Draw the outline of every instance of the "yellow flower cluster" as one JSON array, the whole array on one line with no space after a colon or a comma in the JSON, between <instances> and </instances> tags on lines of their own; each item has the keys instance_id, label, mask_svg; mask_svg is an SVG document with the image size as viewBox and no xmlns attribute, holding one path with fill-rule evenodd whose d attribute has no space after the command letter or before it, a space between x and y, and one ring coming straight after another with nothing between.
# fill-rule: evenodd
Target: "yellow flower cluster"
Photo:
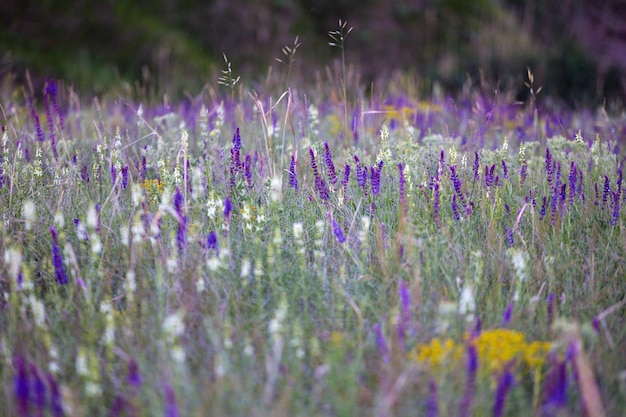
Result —
<instances>
[{"instance_id":1,"label":"yellow flower cluster","mask_svg":"<svg viewBox=\"0 0 626 417\"><path fill-rule=\"evenodd\" d=\"M550 342L537 341L528 343L523 333L517 331L505 329L486 330L472 340L477 352L480 369L489 373L500 370L513 360L518 365L526 365L530 370L535 371L541 368L552 345ZM465 357L466 343L456 343L451 339L434 338L430 343L419 345L409 353L409 358L421 363L425 363L438 370L442 365L451 366L462 366ZM470 336L466 335L465 340Z\"/></svg>"},{"instance_id":2,"label":"yellow flower cluster","mask_svg":"<svg viewBox=\"0 0 626 417\"><path fill-rule=\"evenodd\" d=\"M150 201L158 201L163 192L164 187L162 182L157 179L150 180L146 179L141 185L145 191Z\"/></svg>"}]
</instances>

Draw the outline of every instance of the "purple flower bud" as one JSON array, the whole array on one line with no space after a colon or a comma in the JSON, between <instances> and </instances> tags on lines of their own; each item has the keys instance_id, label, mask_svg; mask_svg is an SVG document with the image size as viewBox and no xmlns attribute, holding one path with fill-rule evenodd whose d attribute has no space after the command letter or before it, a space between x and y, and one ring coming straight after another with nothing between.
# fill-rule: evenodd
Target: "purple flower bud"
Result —
<instances>
[{"instance_id":1,"label":"purple flower bud","mask_svg":"<svg viewBox=\"0 0 626 417\"><path fill-rule=\"evenodd\" d=\"M458 209L457 202L457 194L454 194L452 198L451 206L454 219L456 220L454 221L458 221L461 219L460 216Z\"/></svg>"},{"instance_id":2,"label":"purple flower bud","mask_svg":"<svg viewBox=\"0 0 626 417\"><path fill-rule=\"evenodd\" d=\"M603 188L602 203L603 207L606 206L608 199L609 192L611 191L609 178L605 174L605 180Z\"/></svg>"},{"instance_id":3,"label":"purple flower bud","mask_svg":"<svg viewBox=\"0 0 626 417\"><path fill-rule=\"evenodd\" d=\"M50 226L50 232L53 240L52 247L52 257L54 269L58 284L63 285L69 283L69 279L66 273L63 262L61 251L58 245L58 241L56 232L54 228Z\"/></svg>"},{"instance_id":4,"label":"purple flower bud","mask_svg":"<svg viewBox=\"0 0 626 417\"><path fill-rule=\"evenodd\" d=\"M298 188L298 182L296 172L296 161L294 155L291 155L291 159L289 171L289 184L292 189L297 190Z\"/></svg>"}]
</instances>

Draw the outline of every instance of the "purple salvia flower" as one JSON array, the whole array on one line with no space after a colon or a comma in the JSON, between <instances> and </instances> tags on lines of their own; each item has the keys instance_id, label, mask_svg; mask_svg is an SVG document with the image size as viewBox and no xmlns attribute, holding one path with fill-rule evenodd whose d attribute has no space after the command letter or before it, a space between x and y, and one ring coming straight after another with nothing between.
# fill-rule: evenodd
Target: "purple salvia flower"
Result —
<instances>
[{"instance_id":1,"label":"purple salvia flower","mask_svg":"<svg viewBox=\"0 0 626 417\"><path fill-rule=\"evenodd\" d=\"M581 200L584 202L585 200L583 186L584 188L584 177L583 170L581 169L577 169L578 173L577 190L576 194L580 196Z\"/></svg>"},{"instance_id":2,"label":"purple salvia flower","mask_svg":"<svg viewBox=\"0 0 626 417\"><path fill-rule=\"evenodd\" d=\"M183 253L187 246L187 217L179 213L177 233L176 238L177 246L179 254Z\"/></svg>"},{"instance_id":3,"label":"purple salvia flower","mask_svg":"<svg viewBox=\"0 0 626 417\"><path fill-rule=\"evenodd\" d=\"M128 363L128 366L126 382L135 389L139 389L142 384L142 379L137 362L131 358Z\"/></svg>"},{"instance_id":4,"label":"purple salvia flower","mask_svg":"<svg viewBox=\"0 0 626 417\"><path fill-rule=\"evenodd\" d=\"M232 211L232 204L229 196L225 198L223 212L225 222L228 224L230 221L230 215Z\"/></svg>"},{"instance_id":5,"label":"purple salvia flower","mask_svg":"<svg viewBox=\"0 0 626 417\"><path fill-rule=\"evenodd\" d=\"M561 184L560 189L560 204L564 207L566 202L567 194L567 184Z\"/></svg>"},{"instance_id":6,"label":"purple salvia flower","mask_svg":"<svg viewBox=\"0 0 626 417\"><path fill-rule=\"evenodd\" d=\"M245 177L248 188L251 189L253 188L252 174L251 167L251 156L248 154L246 154L244 164L244 177Z\"/></svg>"},{"instance_id":7,"label":"purple salvia flower","mask_svg":"<svg viewBox=\"0 0 626 417\"><path fill-rule=\"evenodd\" d=\"M173 202L176 213L180 216L182 214L183 204L183 197L180 191L179 187L176 187L175 192L173 198Z\"/></svg>"},{"instance_id":8,"label":"purple salvia flower","mask_svg":"<svg viewBox=\"0 0 626 417\"><path fill-rule=\"evenodd\" d=\"M454 219L456 220L454 221L460 221L461 218L458 210L457 201L457 196L455 193L452 198L451 207Z\"/></svg>"},{"instance_id":9,"label":"purple salvia flower","mask_svg":"<svg viewBox=\"0 0 626 417\"><path fill-rule=\"evenodd\" d=\"M502 417L504 412L507 397L510 390L513 386L515 382L515 378L513 373L511 371L510 366L506 366L502 374L498 380L494 402L492 414L493 417Z\"/></svg>"},{"instance_id":10,"label":"purple salvia flower","mask_svg":"<svg viewBox=\"0 0 626 417\"><path fill-rule=\"evenodd\" d=\"M605 174L605 180L603 188L602 203L603 207L605 207L607 203L608 199L609 192L611 191L609 178Z\"/></svg>"},{"instance_id":11,"label":"purple salvia flower","mask_svg":"<svg viewBox=\"0 0 626 417\"><path fill-rule=\"evenodd\" d=\"M558 191L556 188L553 190L553 194L551 200L551 223L553 226L555 225L556 217L557 203L556 205L557 199Z\"/></svg>"},{"instance_id":12,"label":"purple salvia flower","mask_svg":"<svg viewBox=\"0 0 626 417\"><path fill-rule=\"evenodd\" d=\"M475 388L478 365L478 354L475 346L473 340L469 340L467 348L467 372L466 389L463 397L460 402L459 415L461 417L466 417L471 415L471 403L474 394Z\"/></svg>"},{"instance_id":13,"label":"purple salvia flower","mask_svg":"<svg viewBox=\"0 0 626 417\"><path fill-rule=\"evenodd\" d=\"M429 381L429 394L426 403L426 417L438 417L439 413L438 400L437 389L437 385L435 379L431 377Z\"/></svg>"},{"instance_id":14,"label":"purple salvia flower","mask_svg":"<svg viewBox=\"0 0 626 417\"><path fill-rule=\"evenodd\" d=\"M29 416L29 402L30 388L28 372L24 359L20 356L16 356L13 360L14 373L13 382L15 399L20 416Z\"/></svg>"},{"instance_id":15,"label":"purple salvia flower","mask_svg":"<svg viewBox=\"0 0 626 417\"><path fill-rule=\"evenodd\" d=\"M543 389L544 398L543 400L542 409L545 415L556 415L556 413L567 405L567 393L568 387L567 364L567 360L559 360L555 355L551 355L551 365L544 380Z\"/></svg>"},{"instance_id":16,"label":"purple salvia flower","mask_svg":"<svg viewBox=\"0 0 626 417\"><path fill-rule=\"evenodd\" d=\"M341 227L338 222L334 219L331 217L333 232L338 242L342 244L346 241L343 231Z\"/></svg>"},{"instance_id":17,"label":"purple salvia flower","mask_svg":"<svg viewBox=\"0 0 626 417\"><path fill-rule=\"evenodd\" d=\"M218 251L218 240L217 235L215 231L211 231L208 235L207 237L207 241L206 246L208 250L211 250Z\"/></svg>"},{"instance_id":18,"label":"purple salvia flower","mask_svg":"<svg viewBox=\"0 0 626 417\"><path fill-rule=\"evenodd\" d=\"M292 189L297 190L298 188L298 182L296 172L296 163L295 156L291 154L291 160L289 170L289 184Z\"/></svg>"},{"instance_id":19,"label":"purple salvia flower","mask_svg":"<svg viewBox=\"0 0 626 417\"><path fill-rule=\"evenodd\" d=\"M117 177L117 169L114 164L111 164L110 169L111 180L113 185L115 185Z\"/></svg>"},{"instance_id":20,"label":"purple salvia flower","mask_svg":"<svg viewBox=\"0 0 626 417\"><path fill-rule=\"evenodd\" d=\"M493 184L494 179L493 175L495 167L495 163L491 168L487 165L485 165L485 183L486 187L491 187Z\"/></svg>"},{"instance_id":21,"label":"purple salvia flower","mask_svg":"<svg viewBox=\"0 0 626 417\"><path fill-rule=\"evenodd\" d=\"M49 385L51 399L50 403L50 407L53 417L62 417L65 415L63 405L59 388L57 383L52 374L48 373L47 375L48 387Z\"/></svg>"},{"instance_id":22,"label":"purple salvia flower","mask_svg":"<svg viewBox=\"0 0 626 417\"><path fill-rule=\"evenodd\" d=\"M435 179L433 197L433 214L434 220L436 224L438 227L440 226L439 215L440 196L439 193L439 183L438 179Z\"/></svg>"},{"instance_id":23,"label":"purple salvia flower","mask_svg":"<svg viewBox=\"0 0 626 417\"><path fill-rule=\"evenodd\" d=\"M389 351L380 323L376 323L373 327L376 339L376 344L383 358L383 360L386 364L390 360Z\"/></svg>"},{"instance_id":24,"label":"purple salvia flower","mask_svg":"<svg viewBox=\"0 0 626 417\"><path fill-rule=\"evenodd\" d=\"M552 187L553 175L553 161L552 156L550 152L549 147L546 147L546 152L545 163L547 176L548 184L551 188Z\"/></svg>"},{"instance_id":25,"label":"purple salvia flower","mask_svg":"<svg viewBox=\"0 0 626 417\"><path fill-rule=\"evenodd\" d=\"M561 166L560 162L556 162L555 160L554 164L556 164L555 179L555 188L560 188L561 184Z\"/></svg>"},{"instance_id":26,"label":"purple salvia flower","mask_svg":"<svg viewBox=\"0 0 626 417\"><path fill-rule=\"evenodd\" d=\"M596 181L594 184L595 196L595 198L594 205L598 206L599 204L598 200L599 196L598 189L598 185Z\"/></svg>"},{"instance_id":27,"label":"purple salvia flower","mask_svg":"<svg viewBox=\"0 0 626 417\"><path fill-rule=\"evenodd\" d=\"M43 416L45 412L44 409L47 399L47 390L46 385L38 368L34 364L30 364L30 373L32 377L32 394L33 400L35 404L38 417L39 416Z\"/></svg>"},{"instance_id":28,"label":"purple salvia flower","mask_svg":"<svg viewBox=\"0 0 626 417\"><path fill-rule=\"evenodd\" d=\"M375 196L379 194L380 188L380 171L374 167L370 167L370 177L372 194Z\"/></svg>"},{"instance_id":29,"label":"purple salvia flower","mask_svg":"<svg viewBox=\"0 0 626 417\"><path fill-rule=\"evenodd\" d=\"M180 417L180 413L178 408L175 394L174 390L171 385L165 384L164 388L165 400L164 417Z\"/></svg>"},{"instance_id":30,"label":"purple salvia flower","mask_svg":"<svg viewBox=\"0 0 626 417\"><path fill-rule=\"evenodd\" d=\"M317 178L319 177L319 172L316 161L315 156L314 150L311 148L309 149L310 159L310 163L312 170L313 168L314 177Z\"/></svg>"},{"instance_id":31,"label":"purple salvia flower","mask_svg":"<svg viewBox=\"0 0 626 417\"><path fill-rule=\"evenodd\" d=\"M62 131L64 124L64 119L57 100L57 88L56 83L54 79L49 79L46 85L46 92L52 102L54 108L59 118L60 125Z\"/></svg>"},{"instance_id":32,"label":"purple salvia flower","mask_svg":"<svg viewBox=\"0 0 626 417\"><path fill-rule=\"evenodd\" d=\"M542 220L546 215L546 204L547 200L546 196L543 196L541 209L540 210L540 220Z\"/></svg>"},{"instance_id":33,"label":"purple salvia flower","mask_svg":"<svg viewBox=\"0 0 626 417\"><path fill-rule=\"evenodd\" d=\"M63 285L69 283L69 279L66 273L62 257L60 247L59 249L57 234L54 228L50 226L50 232L53 240L52 247L52 252L53 264L58 284Z\"/></svg>"},{"instance_id":34,"label":"purple salvia flower","mask_svg":"<svg viewBox=\"0 0 626 417\"><path fill-rule=\"evenodd\" d=\"M439 165L442 171L443 171L445 164L445 153L443 149L440 152L440 156Z\"/></svg>"},{"instance_id":35,"label":"purple salvia flower","mask_svg":"<svg viewBox=\"0 0 626 417\"><path fill-rule=\"evenodd\" d=\"M522 187L525 182L527 177L527 167L526 160L523 160L520 171L520 187L521 185Z\"/></svg>"},{"instance_id":36,"label":"purple salvia flower","mask_svg":"<svg viewBox=\"0 0 626 417\"><path fill-rule=\"evenodd\" d=\"M507 243L510 246L508 247L512 247L514 244L515 243L513 230L508 226L505 226L505 232Z\"/></svg>"},{"instance_id":37,"label":"purple salvia flower","mask_svg":"<svg viewBox=\"0 0 626 417\"><path fill-rule=\"evenodd\" d=\"M480 157L477 151L475 151L475 158L473 167L474 175L474 179L475 181L479 180L479 173L480 161Z\"/></svg>"},{"instance_id":38,"label":"purple salvia flower","mask_svg":"<svg viewBox=\"0 0 626 417\"><path fill-rule=\"evenodd\" d=\"M397 168L398 166L399 176L399 194L401 203L404 204L406 199L406 192L405 190L406 186L406 182L403 171L404 167L402 163L398 163Z\"/></svg>"},{"instance_id":39,"label":"purple salvia flower","mask_svg":"<svg viewBox=\"0 0 626 417\"><path fill-rule=\"evenodd\" d=\"M504 179L508 179L508 168L506 163L505 160L501 160L501 162L503 169L503 175Z\"/></svg>"},{"instance_id":40,"label":"purple salvia flower","mask_svg":"<svg viewBox=\"0 0 626 417\"><path fill-rule=\"evenodd\" d=\"M324 142L325 152L325 162L327 167L330 184L335 185L337 181L337 178L335 168L332 159L332 155L329 146L327 142Z\"/></svg>"},{"instance_id":41,"label":"purple salvia flower","mask_svg":"<svg viewBox=\"0 0 626 417\"><path fill-rule=\"evenodd\" d=\"M577 170L576 165L574 161L571 161L570 165L569 184L570 191L569 192L569 205L572 206L573 204L577 189L576 186L576 182L578 177L577 174Z\"/></svg>"},{"instance_id":42,"label":"purple salvia flower","mask_svg":"<svg viewBox=\"0 0 626 417\"><path fill-rule=\"evenodd\" d=\"M407 331L411 328L411 300L410 293L406 284L402 279L398 290L400 302L400 308L396 331L399 343L399 344L404 349L404 343L407 335Z\"/></svg>"},{"instance_id":43,"label":"purple salvia flower","mask_svg":"<svg viewBox=\"0 0 626 417\"><path fill-rule=\"evenodd\" d=\"M514 305L515 304L511 301L507 306L505 309L503 314L501 326L505 327L510 323L512 315Z\"/></svg>"},{"instance_id":44,"label":"purple salvia flower","mask_svg":"<svg viewBox=\"0 0 626 417\"><path fill-rule=\"evenodd\" d=\"M349 164L346 164L344 169L344 173L342 181L343 192L344 196L345 196L350 177L351 168Z\"/></svg>"},{"instance_id":45,"label":"purple salvia flower","mask_svg":"<svg viewBox=\"0 0 626 417\"><path fill-rule=\"evenodd\" d=\"M125 189L126 189L128 184L129 178L129 168L128 166L124 166L123 168L122 166L122 188Z\"/></svg>"},{"instance_id":46,"label":"purple salvia flower","mask_svg":"<svg viewBox=\"0 0 626 417\"><path fill-rule=\"evenodd\" d=\"M39 142L43 142L45 141L45 137L42 129L39 117L35 114L34 116L35 120L35 124L36 128L37 138Z\"/></svg>"},{"instance_id":47,"label":"purple salvia flower","mask_svg":"<svg viewBox=\"0 0 626 417\"><path fill-rule=\"evenodd\" d=\"M320 199L324 201L328 201L329 197L329 190L325 181L321 176L317 176L316 178L315 176L315 187L317 192Z\"/></svg>"},{"instance_id":48,"label":"purple salvia flower","mask_svg":"<svg viewBox=\"0 0 626 417\"><path fill-rule=\"evenodd\" d=\"M452 165L450 168L451 174L451 178L455 192L458 196L462 205L466 205L465 200L462 190L461 186L461 182L456 171L456 166Z\"/></svg>"},{"instance_id":49,"label":"purple salvia flower","mask_svg":"<svg viewBox=\"0 0 626 417\"><path fill-rule=\"evenodd\" d=\"M366 168L361 166L359 158L355 155L354 154L354 158L356 163L356 177L358 185L365 190L367 182L367 170Z\"/></svg>"}]
</instances>

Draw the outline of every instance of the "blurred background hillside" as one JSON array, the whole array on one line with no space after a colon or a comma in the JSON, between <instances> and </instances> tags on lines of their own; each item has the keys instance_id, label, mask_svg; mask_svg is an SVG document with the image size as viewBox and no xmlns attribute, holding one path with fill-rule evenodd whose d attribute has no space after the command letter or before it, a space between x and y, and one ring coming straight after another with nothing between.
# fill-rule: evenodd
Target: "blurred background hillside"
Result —
<instances>
[{"instance_id":1,"label":"blurred background hillside","mask_svg":"<svg viewBox=\"0 0 626 417\"><path fill-rule=\"evenodd\" d=\"M72 2L56 0L3 0L0 4L0 77L6 82L24 82L27 69L36 90L50 76L75 85L78 90L99 93L126 81L132 91L147 89L176 96L197 94L206 83L215 83L224 64L221 53L226 53L236 73L246 82L263 82L271 66L274 74L285 69L274 59L281 56L281 47L292 44L296 34L301 41L292 72L294 82L305 83L333 76L340 50L328 46L328 31L337 29L338 18L346 19L354 30L345 41L346 62L358 71L360 85L383 85L391 79L414 79L422 94L429 95L436 84L452 94L470 86L486 86L511 91L523 99L527 66L535 75L535 84L543 86L543 93L571 106L602 104L605 100L622 102L626 97L626 2L621 0L429 0L384 1L380 0L85 0Z\"/></svg>"}]
</instances>

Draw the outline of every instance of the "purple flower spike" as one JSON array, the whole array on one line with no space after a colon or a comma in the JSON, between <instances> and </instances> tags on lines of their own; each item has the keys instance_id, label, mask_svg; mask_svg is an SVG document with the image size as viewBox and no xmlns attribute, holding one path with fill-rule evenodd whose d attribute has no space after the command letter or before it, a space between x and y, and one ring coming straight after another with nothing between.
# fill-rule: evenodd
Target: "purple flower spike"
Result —
<instances>
[{"instance_id":1,"label":"purple flower spike","mask_svg":"<svg viewBox=\"0 0 626 417\"><path fill-rule=\"evenodd\" d=\"M548 147L547 146L546 151L545 164L548 183L549 186L552 187L554 169L553 171L553 161L552 156Z\"/></svg>"},{"instance_id":2,"label":"purple flower spike","mask_svg":"<svg viewBox=\"0 0 626 417\"><path fill-rule=\"evenodd\" d=\"M226 223L229 223L230 219L230 215L232 211L232 205L231 201L229 197L227 197L224 202L224 207L223 211L224 217Z\"/></svg>"},{"instance_id":3,"label":"purple flower spike","mask_svg":"<svg viewBox=\"0 0 626 417\"><path fill-rule=\"evenodd\" d=\"M520 186L523 186L524 182L525 183L527 176L527 164L525 159L522 163L522 165L520 171Z\"/></svg>"},{"instance_id":4,"label":"purple flower spike","mask_svg":"<svg viewBox=\"0 0 626 417\"><path fill-rule=\"evenodd\" d=\"M311 148L309 149L310 159L310 163L312 170L313 168L314 177L317 178L319 177L319 172L316 161L315 156L314 150Z\"/></svg>"},{"instance_id":5,"label":"purple flower spike","mask_svg":"<svg viewBox=\"0 0 626 417\"><path fill-rule=\"evenodd\" d=\"M332 159L332 155L329 146L327 142L324 143L325 149L325 161L328 171L328 175L330 183L334 186L337 182L337 178L335 168Z\"/></svg>"},{"instance_id":6,"label":"purple flower spike","mask_svg":"<svg viewBox=\"0 0 626 417\"><path fill-rule=\"evenodd\" d=\"M385 363L389 362L390 359L389 354L389 350L384 336L382 330L380 323L376 323L373 327L374 332L376 337L376 343Z\"/></svg>"},{"instance_id":7,"label":"purple flower spike","mask_svg":"<svg viewBox=\"0 0 626 417\"><path fill-rule=\"evenodd\" d=\"M458 210L457 201L457 196L455 193L452 198L451 209L452 207L453 216L456 221L460 221L461 218Z\"/></svg>"},{"instance_id":8,"label":"purple flower spike","mask_svg":"<svg viewBox=\"0 0 626 417\"><path fill-rule=\"evenodd\" d=\"M545 415L556 415L556 413L567 405L567 392L568 388L567 365L567 361L557 359L555 354L551 359L551 366L544 380L543 389L544 398L542 408Z\"/></svg>"},{"instance_id":9,"label":"purple flower spike","mask_svg":"<svg viewBox=\"0 0 626 417\"><path fill-rule=\"evenodd\" d=\"M461 417L466 417L471 415L471 403L475 389L476 381L476 377L478 366L478 354L475 346L473 340L469 340L467 348L467 374L466 389L463 397L460 402L459 415Z\"/></svg>"},{"instance_id":10,"label":"purple flower spike","mask_svg":"<svg viewBox=\"0 0 626 417\"><path fill-rule=\"evenodd\" d=\"M16 356L13 361L13 366L15 370L14 381L14 393L17 406L20 415L25 416L29 416L29 397L30 393L28 371L24 359L20 356Z\"/></svg>"},{"instance_id":11,"label":"purple flower spike","mask_svg":"<svg viewBox=\"0 0 626 417\"><path fill-rule=\"evenodd\" d=\"M182 254L187 247L187 217L181 214L179 215L177 232L176 238L177 246L179 254Z\"/></svg>"},{"instance_id":12,"label":"purple flower spike","mask_svg":"<svg viewBox=\"0 0 626 417\"><path fill-rule=\"evenodd\" d=\"M165 400L165 404L164 417L180 417L180 413L177 404L175 393L173 388L169 384L165 384L164 388Z\"/></svg>"},{"instance_id":13,"label":"purple flower spike","mask_svg":"<svg viewBox=\"0 0 626 417\"><path fill-rule=\"evenodd\" d=\"M244 165L244 177L245 177L248 188L251 189L253 188L252 172L251 167L251 156L247 153L245 158Z\"/></svg>"},{"instance_id":14,"label":"purple flower spike","mask_svg":"<svg viewBox=\"0 0 626 417\"><path fill-rule=\"evenodd\" d=\"M503 175L504 179L508 179L508 168L506 163L505 160L502 160L501 162L503 169Z\"/></svg>"},{"instance_id":15,"label":"purple flower spike","mask_svg":"<svg viewBox=\"0 0 626 417\"><path fill-rule=\"evenodd\" d=\"M479 180L479 176L480 158L479 153L475 151L475 158L473 168L474 175L474 179L475 181Z\"/></svg>"},{"instance_id":16,"label":"purple flower spike","mask_svg":"<svg viewBox=\"0 0 626 417\"><path fill-rule=\"evenodd\" d=\"M123 189L126 189L128 184L129 178L129 168L128 166L124 166L123 168L122 166L122 185Z\"/></svg>"},{"instance_id":17,"label":"purple flower spike","mask_svg":"<svg viewBox=\"0 0 626 417\"><path fill-rule=\"evenodd\" d=\"M53 241L51 251L52 249L52 257L54 269L58 284L64 285L69 283L69 279L66 273L63 262L61 251L58 245L58 240L56 232L54 228L50 226L50 231Z\"/></svg>"},{"instance_id":18,"label":"purple flower spike","mask_svg":"<svg viewBox=\"0 0 626 417\"><path fill-rule=\"evenodd\" d=\"M291 155L291 159L289 171L289 184L292 189L297 190L298 188L298 182L296 172L296 161L294 155Z\"/></svg>"},{"instance_id":19,"label":"purple flower spike","mask_svg":"<svg viewBox=\"0 0 626 417\"><path fill-rule=\"evenodd\" d=\"M400 200L403 204L404 203L406 198L406 190L405 192L406 185L406 181L404 175L404 167L402 163L398 163L397 168L398 166L399 176L399 190Z\"/></svg>"},{"instance_id":20,"label":"purple flower spike","mask_svg":"<svg viewBox=\"0 0 626 417\"><path fill-rule=\"evenodd\" d=\"M502 417L504 412L507 397L510 390L513 386L515 382L514 374L510 371L510 366L506 366L504 371L500 377L498 383L495 396L492 417Z\"/></svg>"},{"instance_id":21,"label":"purple flower spike","mask_svg":"<svg viewBox=\"0 0 626 417\"><path fill-rule=\"evenodd\" d=\"M429 395L426 404L426 417L438 417L439 413L437 387L436 381L431 377L429 381Z\"/></svg>"},{"instance_id":22,"label":"purple flower spike","mask_svg":"<svg viewBox=\"0 0 626 417\"><path fill-rule=\"evenodd\" d=\"M507 243L511 248L513 246L515 241L514 238L513 230L508 226L505 226L505 231Z\"/></svg>"},{"instance_id":23,"label":"purple flower spike","mask_svg":"<svg viewBox=\"0 0 626 417\"><path fill-rule=\"evenodd\" d=\"M179 187L176 187L175 192L173 198L173 202L176 213L180 215L182 214L183 202L183 197L180 191Z\"/></svg>"}]
</instances>

